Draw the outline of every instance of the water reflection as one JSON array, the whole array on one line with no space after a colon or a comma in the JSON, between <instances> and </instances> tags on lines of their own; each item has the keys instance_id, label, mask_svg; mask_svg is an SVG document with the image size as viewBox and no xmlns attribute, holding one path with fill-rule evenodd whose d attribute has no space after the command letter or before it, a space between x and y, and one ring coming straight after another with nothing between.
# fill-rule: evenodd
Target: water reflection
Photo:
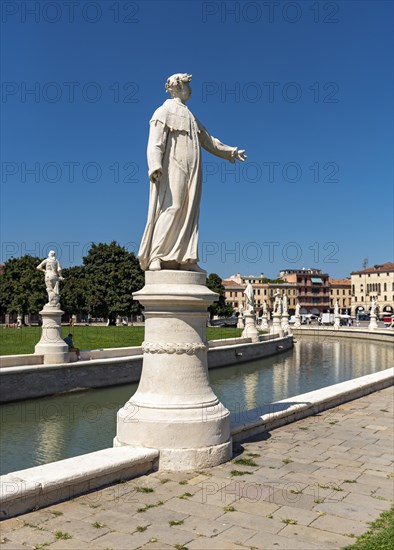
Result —
<instances>
[{"instance_id":1,"label":"water reflection","mask_svg":"<svg viewBox=\"0 0 394 550\"><path fill-rule=\"evenodd\" d=\"M74 456L112 446L112 440L116 431L116 413L137 389L137 384L121 386L28 401L1 406L1 430L0 443L2 452L1 474ZM326 386L391 367L394 363L394 345L379 342L357 341L343 339L303 337L295 345L294 349L277 356L255 362L209 371L214 391L231 412L237 413Z\"/></svg>"}]
</instances>

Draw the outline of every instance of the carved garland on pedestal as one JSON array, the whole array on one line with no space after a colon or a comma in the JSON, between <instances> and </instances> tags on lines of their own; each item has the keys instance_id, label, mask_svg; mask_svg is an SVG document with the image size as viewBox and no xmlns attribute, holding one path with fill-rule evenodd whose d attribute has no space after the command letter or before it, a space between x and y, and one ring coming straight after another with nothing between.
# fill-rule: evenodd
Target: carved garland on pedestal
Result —
<instances>
[{"instance_id":1,"label":"carved garland on pedestal","mask_svg":"<svg viewBox=\"0 0 394 550\"><path fill-rule=\"evenodd\" d=\"M179 355L183 354L192 355L196 354L199 352L207 351L208 347L202 343L157 343L143 342L142 347L143 353L160 354L175 354Z\"/></svg>"}]
</instances>

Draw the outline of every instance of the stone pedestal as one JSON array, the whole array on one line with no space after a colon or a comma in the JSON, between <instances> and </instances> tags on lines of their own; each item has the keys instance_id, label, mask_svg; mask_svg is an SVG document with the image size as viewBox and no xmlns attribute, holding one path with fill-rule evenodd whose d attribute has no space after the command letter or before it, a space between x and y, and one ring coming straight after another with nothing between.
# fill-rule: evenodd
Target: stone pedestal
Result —
<instances>
[{"instance_id":1,"label":"stone pedestal","mask_svg":"<svg viewBox=\"0 0 394 550\"><path fill-rule=\"evenodd\" d=\"M206 275L202 273L170 270L145 272L145 288L132 295L145 307L145 340L142 346L144 355L142 373L137 391L117 414L117 434L114 440L114 446L125 445L160 449L159 469L176 470L202 469L222 463L232 458L232 445L230 433L230 413L221 403L210 386L207 367L206 319L208 307L218 296L206 287Z\"/></svg>"},{"instance_id":2,"label":"stone pedestal","mask_svg":"<svg viewBox=\"0 0 394 550\"><path fill-rule=\"evenodd\" d=\"M301 317L300 315L296 315L295 318L295 322L294 327L298 329L299 328L301 328Z\"/></svg>"},{"instance_id":3,"label":"stone pedestal","mask_svg":"<svg viewBox=\"0 0 394 550\"><path fill-rule=\"evenodd\" d=\"M282 314L281 323L281 327L284 332L289 333L290 328L288 320L289 319L289 315L287 311Z\"/></svg>"},{"instance_id":4,"label":"stone pedestal","mask_svg":"<svg viewBox=\"0 0 394 550\"><path fill-rule=\"evenodd\" d=\"M376 321L376 316L375 314L371 314L370 318L370 322L368 328L370 330L374 330L378 328L377 319Z\"/></svg>"},{"instance_id":5,"label":"stone pedestal","mask_svg":"<svg viewBox=\"0 0 394 550\"><path fill-rule=\"evenodd\" d=\"M276 334L280 336L281 338L283 335L283 331L281 325L281 317L280 313L274 312L273 315L273 321L270 330L270 334Z\"/></svg>"},{"instance_id":6,"label":"stone pedestal","mask_svg":"<svg viewBox=\"0 0 394 550\"><path fill-rule=\"evenodd\" d=\"M251 338L253 344L254 343L259 342L259 333L256 327L255 318L255 314L251 312L244 312L244 329L242 333L242 338Z\"/></svg>"},{"instance_id":7,"label":"stone pedestal","mask_svg":"<svg viewBox=\"0 0 394 550\"><path fill-rule=\"evenodd\" d=\"M263 314L262 318L261 329L263 330L267 330L269 328L267 319L267 315L265 313L265 315Z\"/></svg>"},{"instance_id":8,"label":"stone pedestal","mask_svg":"<svg viewBox=\"0 0 394 550\"><path fill-rule=\"evenodd\" d=\"M44 364L56 364L69 362L69 357L68 346L62 338L61 331L61 319L64 312L60 309L46 304L40 313L42 320L42 333L41 338L35 347L35 354L44 356Z\"/></svg>"},{"instance_id":9,"label":"stone pedestal","mask_svg":"<svg viewBox=\"0 0 394 550\"><path fill-rule=\"evenodd\" d=\"M240 314L238 317L237 324L237 328L243 329L244 327L244 321L242 316Z\"/></svg>"},{"instance_id":10,"label":"stone pedestal","mask_svg":"<svg viewBox=\"0 0 394 550\"><path fill-rule=\"evenodd\" d=\"M338 315L334 315L334 330L339 330L340 328L340 316Z\"/></svg>"}]
</instances>

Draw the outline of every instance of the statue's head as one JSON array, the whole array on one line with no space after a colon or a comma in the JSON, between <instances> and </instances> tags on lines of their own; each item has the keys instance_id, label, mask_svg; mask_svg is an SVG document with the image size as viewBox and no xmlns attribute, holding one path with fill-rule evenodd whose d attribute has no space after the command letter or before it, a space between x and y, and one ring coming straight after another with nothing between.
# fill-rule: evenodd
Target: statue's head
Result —
<instances>
[{"instance_id":1,"label":"statue's head","mask_svg":"<svg viewBox=\"0 0 394 550\"><path fill-rule=\"evenodd\" d=\"M55 256L55 251L51 250L50 252L49 250L48 257L49 258L54 259L56 255Z\"/></svg>"},{"instance_id":2,"label":"statue's head","mask_svg":"<svg viewBox=\"0 0 394 550\"><path fill-rule=\"evenodd\" d=\"M192 75L185 73L178 73L169 77L166 82L165 86L167 93L168 91L173 98L179 98L182 102L186 102L191 96L192 90L191 92L190 82L192 79Z\"/></svg>"}]
</instances>

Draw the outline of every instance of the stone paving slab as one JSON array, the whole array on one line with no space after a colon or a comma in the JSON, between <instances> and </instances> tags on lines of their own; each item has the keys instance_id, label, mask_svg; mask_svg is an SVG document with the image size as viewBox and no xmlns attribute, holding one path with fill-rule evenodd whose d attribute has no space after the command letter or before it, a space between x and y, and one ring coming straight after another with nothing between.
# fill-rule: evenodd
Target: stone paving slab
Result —
<instances>
[{"instance_id":1,"label":"stone paving slab","mask_svg":"<svg viewBox=\"0 0 394 550\"><path fill-rule=\"evenodd\" d=\"M291 550L330 550L354 543L354 537L368 530L368 524L391 506L393 499L393 389L388 388L333 409L257 436L236 446L233 461L204 472L158 472L80 496L71 501L50 506L0 523L1 550L19 550L43 546L50 550L151 550L163 550L174 547L192 550L280 549Z\"/></svg>"}]
</instances>

